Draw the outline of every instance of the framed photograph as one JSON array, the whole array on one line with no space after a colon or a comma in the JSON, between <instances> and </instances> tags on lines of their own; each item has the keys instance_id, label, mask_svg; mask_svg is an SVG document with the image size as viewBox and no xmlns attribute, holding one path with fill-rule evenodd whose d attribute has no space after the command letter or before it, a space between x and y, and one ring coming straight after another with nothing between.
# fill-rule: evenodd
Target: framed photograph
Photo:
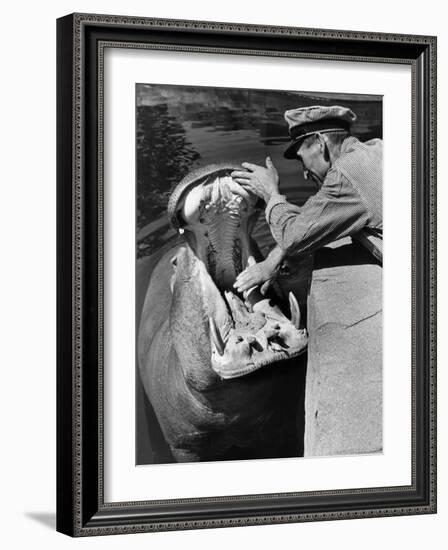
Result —
<instances>
[{"instance_id":1,"label":"framed photograph","mask_svg":"<svg viewBox=\"0 0 448 550\"><path fill-rule=\"evenodd\" d=\"M436 513L436 37L83 14L73 14L57 20L58 266L57 530L71 536L81 536L417 514Z\"/></svg>"}]
</instances>

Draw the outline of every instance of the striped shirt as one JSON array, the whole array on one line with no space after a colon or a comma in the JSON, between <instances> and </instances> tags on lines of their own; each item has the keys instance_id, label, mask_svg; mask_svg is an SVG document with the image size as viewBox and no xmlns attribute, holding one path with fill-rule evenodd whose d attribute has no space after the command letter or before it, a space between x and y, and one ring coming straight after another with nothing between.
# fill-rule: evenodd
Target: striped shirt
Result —
<instances>
[{"instance_id":1,"label":"striped shirt","mask_svg":"<svg viewBox=\"0 0 448 550\"><path fill-rule=\"evenodd\" d=\"M328 172L321 188L300 207L287 202L285 195L273 194L267 204L265 214L273 237L281 248L289 254L296 254L313 251L331 242L347 236L360 237L360 242L368 247L368 242L373 243L373 247L380 248L377 257L381 256L382 244L382 140L374 139L363 143L351 136L344 140L341 147L341 153Z\"/></svg>"}]
</instances>

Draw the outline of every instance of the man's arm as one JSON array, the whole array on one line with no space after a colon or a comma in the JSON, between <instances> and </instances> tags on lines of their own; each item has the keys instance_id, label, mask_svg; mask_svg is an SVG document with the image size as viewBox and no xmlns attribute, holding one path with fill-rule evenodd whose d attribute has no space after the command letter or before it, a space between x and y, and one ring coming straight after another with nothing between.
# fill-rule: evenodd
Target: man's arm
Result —
<instances>
[{"instance_id":1,"label":"man's arm","mask_svg":"<svg viewBox=\"0 0 448 550\"><path fill-rule=\"evenodd\" d=\"M264 261L268 261L271 265L280 268L281 265L284 259L287 255L286 251L284 250L277 244L278 245L275 245L273 249L269 252Z\"/></svg>"},{"instance_id":2,"label":"man's arm","mask_svg":"<svg viewBox=\"0 0 448 550\"><path fill-rule=\"evenodd\" d=\"M233 286L240 292L247 290L255 286L260 286L260 292L264 295L266 291L278 274L283 260L286 256L286 253L280 246L276 245L269 253L263 261L250 265L242 272L238 275Z\"/></svg>"},{"instance_id":3,"label":"man's arm","mask_svg":"<svg viewBox=\"0 0 448 550\"><path fill-rule=\"evenodd\" d=\"M369 213L360 195L341 173L335 169L331 169L328 173L322 188L301 207L288 203L283 195L272 195L267 205L266 212L266 218L273 236L277 243L286 254L297 254L312 251L340 238L356 233L364 228L369 222Z\"/></svg>"},{"instance_id":4,"label":"man's arm","mask_svg":"<svg viewBox=\"0 0 448 550\"><path fill-rule=\"evenodd\" d=\"M232 177L239 183L264 198L267 204L265 214L273 237L276 241L279 248L274 248L271 256L262 262L249 267L238 276L234 285L240 292L265 281L269 284L277 274L282 260L287 255L310 252L335 240L356 233L365 227L369 221L369 214L362 198L352 185L340 171L334 168L329 171L320 190L301 207L288 203L284 195L278 193L278 175L271 161L267 159L267 168L246 163L242 163L250 171L245 173L237 171L232 173Z\"/></svg>"}]
</instances>

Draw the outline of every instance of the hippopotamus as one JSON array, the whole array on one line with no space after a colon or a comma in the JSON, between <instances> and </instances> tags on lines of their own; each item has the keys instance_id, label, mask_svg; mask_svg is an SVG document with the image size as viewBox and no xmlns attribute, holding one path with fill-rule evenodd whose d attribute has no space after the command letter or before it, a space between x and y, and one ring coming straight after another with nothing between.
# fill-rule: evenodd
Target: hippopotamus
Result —
<instances>
[{"instance_id":1,"label":"hippopotamus","mask_svg":"<svg viewBox=\"0 0 448 550\"><path fill-rule=\"evenodd\" d=\"M301 443L297 428L296 411L302 389L303 363L299 358L307 347L307 334L301 323L299 304L291 291L288 300L281 300L272 289L264 296L256 287L240 295L232 287L237 275L247 266L263 258L251 234L262 206L258 197L244 189L231 178L231 171L242 168L238 163L223 163L205 166L189 173L172 192L167 209L170 223L182 236L181 240L161 258L151 274L141 316L137 342L139 370L143 386L172 455L176 462L299 456Z\"/></svg>"}]
</instances>

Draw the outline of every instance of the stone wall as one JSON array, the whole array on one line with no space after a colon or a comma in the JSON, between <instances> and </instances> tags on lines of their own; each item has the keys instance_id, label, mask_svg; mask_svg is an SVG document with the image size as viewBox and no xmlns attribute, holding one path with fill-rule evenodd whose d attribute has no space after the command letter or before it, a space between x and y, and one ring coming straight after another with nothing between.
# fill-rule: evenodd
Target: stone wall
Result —
<instances>
[{"instance_id":1,"label":"stone wall","mask_svg":"<svg viewBox=\"0 0 448 550\"><path fill-rule=\"evenodd\" d=\"M382 266L359 244L355 244L348 238L337 241L319 251L316 255L308 301L308 323L309 339L305 405L305 456L317 456L379 452L382 450Z\"/></svg>"}]
</instances>

